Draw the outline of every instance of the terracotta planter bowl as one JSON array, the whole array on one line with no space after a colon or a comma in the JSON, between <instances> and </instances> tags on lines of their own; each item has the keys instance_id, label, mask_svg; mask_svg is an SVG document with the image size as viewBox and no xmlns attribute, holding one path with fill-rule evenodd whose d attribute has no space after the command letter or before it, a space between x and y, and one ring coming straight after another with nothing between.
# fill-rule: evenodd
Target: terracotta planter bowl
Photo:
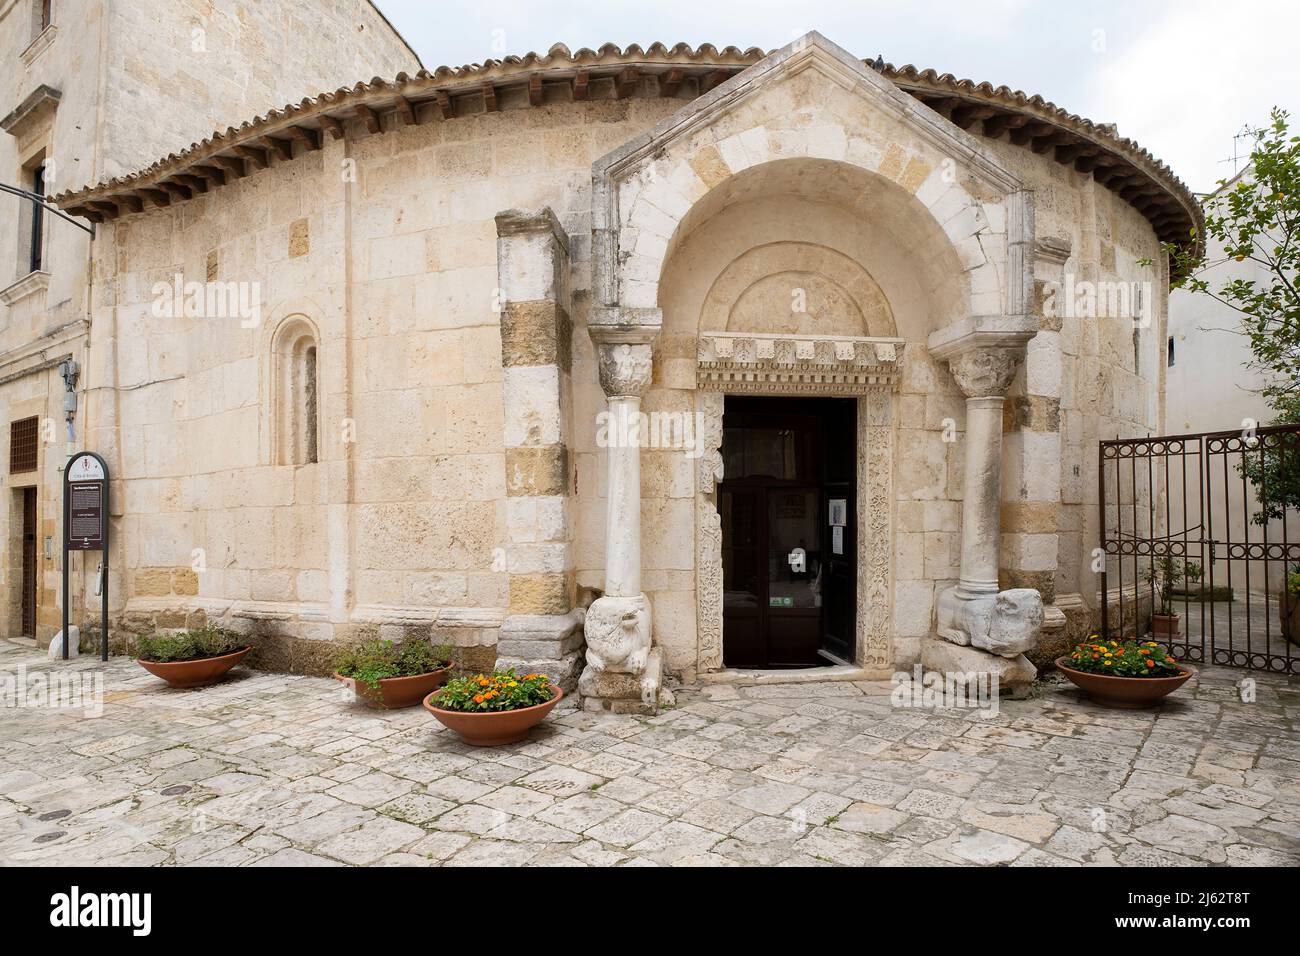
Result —
<instances>
[{"instance_id":1,"label":"terracotta planter bowl","mask_svg":"<svg viewBox=\"0 0 1300 956\"><path fill-rule=\"evenodd\" d=\"M553 695L549 701L530 707L509 711L482 713L470 713L440 709L433 704L438 691L428 695L423 702L424 707L441 723L458 734L467 745L488 747L514 743L525 739L532 728L543 720L563 697L563 692L553 685L549 685Z\"/></svg>"},{"instance_id":2,"label":"terracotta planter bowl","mask_svg":"<svg viewBox=\"0 0 1300 956\"><path fill-rule=\"evenodd\" d=\"M417 675L381 679L377 689L366 683L334 672L333 677L351 687L358 701L377 709L398 709L416 705L429 694L442 686L451 670L451 664L438 670Z\"/></svg>"},{"instance_id":3,"label":"terracotta planter bowl","mask_svg":"<svg viewBox=\"0 0 1300 956\"><path fill-rule=\"evenodd\" d=\"M229 670L241 662L250 651L252 647L246 647L231 653L219 656L186 661L160 663L137 659L137 663L152 674L163 679L171 686L177 688L193 688L216 682Z\"/></svg>"},{"instance_id":4,"label":"terracotta planter bowl","mask_svg":"<svg viewBox=\"0 0 1300 956\"><path fill-rule=\"evenodd\" d=\"M1070 668L1066 655L1056 659L1056 665L1061 672L1095 702L1110 707L1126 709L1140 709L1155 706L1189 679L1195 672L1194 668L1182 662L1178 665L1182 671L1179 675L1170 677L1119 677L1085 672Z\"/></svg>"},{"instance_id":5,"label":"terracotta planter bowl","mask_svg":"<svg viewBox=\"0 0 1300 956\"><path fill-rule=\"evenodd\" d=\"M1166 615L1154 614L1151 619L1151 632L1156 635L1175 636L1180 635L1180 620L1178 614Z\"/></svg>"}]
</instances>

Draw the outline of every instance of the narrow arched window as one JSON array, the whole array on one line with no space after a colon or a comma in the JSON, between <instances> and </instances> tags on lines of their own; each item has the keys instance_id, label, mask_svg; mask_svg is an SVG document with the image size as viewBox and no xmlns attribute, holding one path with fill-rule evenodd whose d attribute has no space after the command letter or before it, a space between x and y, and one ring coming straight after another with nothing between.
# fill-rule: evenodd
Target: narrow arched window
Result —
<instances>
[{"instance_id":1,"label":"narrow arched window","mask_svg":"<svg viewBox=\"0 0 1300 956\"><path fill-rule=\"evenodd\" d=\"M317 373L317 349L314 344L305 349L303 361L303 425L305 462L316 463L318 459L318 450Z\"/></svg>"},{"instance_id":2,"label":"narrow arched window","mask_svg":"<svg viewBox=\"0 0 1300 956\"><path fill-rule=\"evenodd\" d=\"M273 348L274 352L276 392L274 398L276 406L275 440L278 463L298 465L317 463L320 459L319 438L320 403L319 384L319 353L314 329L304 319L296 317L286 321L277 332Z\"/></svg>"}]
</instances>

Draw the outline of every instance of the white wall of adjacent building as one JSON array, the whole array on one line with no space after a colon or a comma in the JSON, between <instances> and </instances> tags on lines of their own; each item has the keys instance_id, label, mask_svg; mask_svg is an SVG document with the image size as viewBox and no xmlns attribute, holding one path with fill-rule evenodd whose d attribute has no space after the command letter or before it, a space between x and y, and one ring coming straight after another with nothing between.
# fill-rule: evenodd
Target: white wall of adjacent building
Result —
<instances>
[{"instance_id":1,"label":"white wall of adjacent building","mask_svg":"<svg viewBox=\"0 0 1300 956\"><path fill-rule=\"evenodd\" d=\"M1239 312L1210 295L1178 289L1171 293L1166 351L1166 397L1164 433L1171 435L1246 429L1269 424L1274 416L1262 393L1268 378L1250 365L1252 355ZM1223 456L1210 456L1207 465L1213 469L1210 499L1199 504L1206 508L1207 535L1219 541L1282 541L1283 523L1275 520L1264 529L1250 521L1259 506L1252 488L1245 487L1235 466L1239 456L1229 455L1226 477ZM1263 562L1233 562L1231 572L1222 561L1214 566L1215 585L1231 583L1232 587L1277 597L1284 565L1270 561L1266 576ZM1214 292L1233 279L1267 281L1264 267L1253 261L1224 260L1223 244L1210 241L1207 250L1207 267L1201 274ZM1179 482L1171 481L1171 534L1203 523L1196 513L1183 517ZM1300 541L1300 516L1292 515L1285 530L1289 541ZM1230 179L1222 189L1232 189L1252 175L1249 166ZM1198 500L1189 493L1190 510L1197 512Z\"/></svg>"}]
</instances>

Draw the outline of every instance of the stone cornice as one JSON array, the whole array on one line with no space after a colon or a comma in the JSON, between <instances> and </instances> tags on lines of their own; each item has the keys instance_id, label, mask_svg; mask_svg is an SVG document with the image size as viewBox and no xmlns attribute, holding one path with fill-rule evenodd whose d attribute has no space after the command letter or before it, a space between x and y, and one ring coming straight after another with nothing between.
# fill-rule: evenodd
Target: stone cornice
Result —
<instances>
[{"instance_id":1,"label":"stone cornice","mask_svg":"<svg viewBox=\"0 0 1300 956\"><path fill-rule=\"evenodd\" d=\"M938 330L928 337L927 346L932 356L937 359L948 360L958 356L967 351L979 348L996 348L1021 349L1039 330L1039 320L1033 315L1013 316L978 316L955 323Z\"/></svg>"},{"instance_id":2,"label":"stone cornice","mask_svg":"<svg viewBox=\"0 0 1300 956\"><path fill-rule=\"evenodd\" d=\"M40 84L25 99L0 121L0 129L16 137L21 136L31 122L45 111L56 108L61 98L61 91L46 84Z\"/></svg>"},{"instance_id":3,"label":"stone cornice","mask_svg":"<svg viewBox=\"0 0 1300 956\"><path fill-rule=\"evenodd\" d=\"M662 327L662 311L657 309L636 309L617 307L598 307L592 309L587 320L588 333L597 345L620 344L652 344L657 338Z\"/></svg>"},{"instance_id":4,"label":"stone cornice","mask_svg":"<svg viewBox=\"0 0 1300 956\"><path fill-rule=\"evenodd\" d=\"M7 306L12 306L31 295L48 289L50 278L50 272L37 270L31 272L0 291L0 302Z\"/></svg>"},{"instance_id":5,"label":"stone cornice","mask_svg":"<svg viewBox=\"0 0 1300 956\"><path fill-rule=\"evenodd\" d=\"M1035 253L1036 259L1052 265L1063 265L1068 259L1072 251L1072 246L1070 240L1053 237L1042 237L1035 243Z\"/></svg>"},{"instance_id":6,"label":"stone cornice","mask_svg":"<svg viewBox=\"0 0 1300 956\"><path fill-rule=\"evenodd\" d=\"M58 33L57 25L51 23L24 49L21 55L24 65L28 67L52 44Z\"/></svg>"},{"instance_id":7,"label":"stone cornice","mask_svg":"<svg viewBox=\"0 0 1300 956\"><path fill-rule=\"evenodd\" d=\"M549 232L554 236L567 256L569 252L569 238L558 218L548 205L535 213L528 213L517 209L507 210L497 214L495 220L498 236L524 235Z\"/></svg>"}]
</instances>

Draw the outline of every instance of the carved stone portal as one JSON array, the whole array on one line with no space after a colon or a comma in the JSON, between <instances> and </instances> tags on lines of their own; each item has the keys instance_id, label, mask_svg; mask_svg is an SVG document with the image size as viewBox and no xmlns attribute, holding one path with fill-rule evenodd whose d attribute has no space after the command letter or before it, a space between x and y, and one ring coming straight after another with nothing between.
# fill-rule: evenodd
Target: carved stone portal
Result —
<instances>
[{"instance_id":1,"label":"carved stone portal","mask_svg":"<svg viewBox=\"0 0 1300 956\"><path fill-rule=\"evenodd\" d=\"M894 668L892 596L893 592L893 532L892 485L894 449L893 394L901 366L902 340L865 339L800 339L797 335L764 339L761 358L758 340L764 337L702 333L700 349L701 374L696 399L703 453L697 464L695 515L697 666L701 674L723 668L723 581L721 527L715 491L723 476L722 444L725 391L733 391L733 383L748 382L734 391L774 395L847 394L858 396L857 473L857 629L854 664L887 676ZM711 373L724 371L717 364L717 339L731 339L726 377ZM837 366L837 375L826 374Z\"/></svg>"}]
</instances>

